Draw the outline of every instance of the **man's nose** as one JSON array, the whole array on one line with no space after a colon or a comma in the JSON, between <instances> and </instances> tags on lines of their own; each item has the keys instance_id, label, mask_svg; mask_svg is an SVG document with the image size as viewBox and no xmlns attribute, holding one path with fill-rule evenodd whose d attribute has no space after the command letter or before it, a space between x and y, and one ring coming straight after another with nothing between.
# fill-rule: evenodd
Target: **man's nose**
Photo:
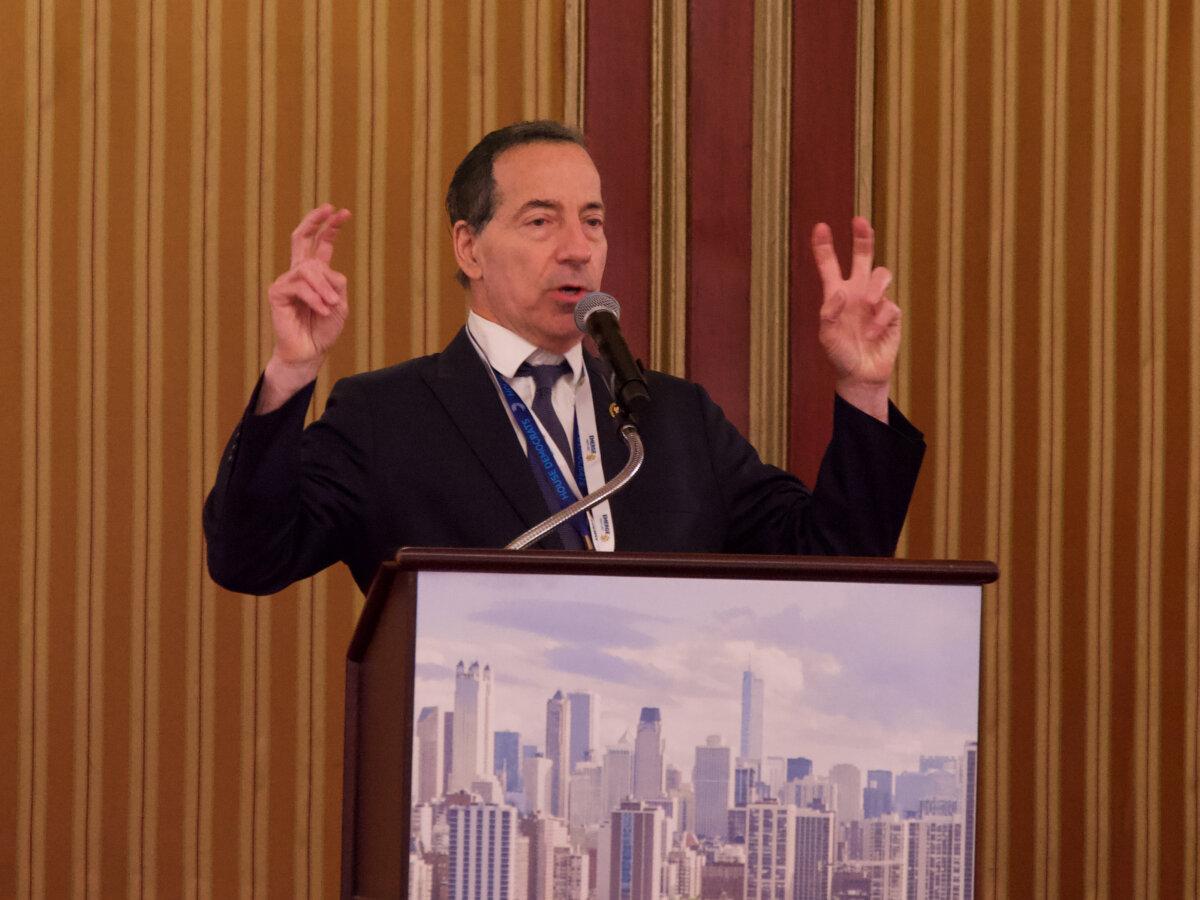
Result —
<instances>
[{"instance_id":1,"label":"man's nose","mask_svg":"<svg viewBox=\"0 0 1200 900\"><path fill-rule=\"evenodd\" d=\"M567 223L564 228L559 240L559 260L577 263L587 263L591 258L593 250L592 242L586 233L582 223Z\"/></svg>"}]
</instances>

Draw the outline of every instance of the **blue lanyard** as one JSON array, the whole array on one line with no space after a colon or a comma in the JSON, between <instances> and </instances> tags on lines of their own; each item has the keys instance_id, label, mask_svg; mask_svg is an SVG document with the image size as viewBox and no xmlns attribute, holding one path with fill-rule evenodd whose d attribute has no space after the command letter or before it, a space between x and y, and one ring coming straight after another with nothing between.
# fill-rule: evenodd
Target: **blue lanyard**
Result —
<instances>
[{"instance_id":1,"label":"blue lanyard","mask_svg":"<svg viewBox=\"0 0 1200 900\"><path fill-rule=\"evenodd\" d=\"M493 369L498 383L515 420L544 470L562 509L571 505L577 499L566 484L564 477L536 422L535 417L504 377ZM574 476L582 497L588 492L577 417L576 415L573 430ZM572 518L572 523L583 537L590 538L590 531L583 520L583 515Z\"/></svg>"}]
</instances>

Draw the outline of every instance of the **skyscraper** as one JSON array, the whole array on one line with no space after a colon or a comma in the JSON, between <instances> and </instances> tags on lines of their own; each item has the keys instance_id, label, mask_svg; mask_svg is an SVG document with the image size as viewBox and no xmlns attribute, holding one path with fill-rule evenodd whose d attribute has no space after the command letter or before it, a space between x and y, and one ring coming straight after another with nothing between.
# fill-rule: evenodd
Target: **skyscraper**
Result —
<instances>
[{"instance_id":1,"label":"skyscraper","mask_svg":"<svg viewBox=\"0 0 1200 900\"><path fill-rule=\"evenodd\" d=\"M829 777L837 788L836 811L839 823L863 819L863 799L861 770L851 764L837 764L831 768Z\"/></svg>"},{"instance_id":2,"label":"skyscraper","mask_svg":"<svg viewBox=\"0 0 1200 900\"><path fill-rule=\"evenodd\" d=\"M963 857L961 866L962 878L962 900L973 900L974 896L976 791L976 773L978 746L977 742L972 741L965 744L964 753L962 802L959 807L963 816L963 833L962 837Z\"/></svg>"},{"instance_id":3,"label":"skyscraper","mask_svg":"<svg viewBox=\"0 0 1200 900\"><path fill-rule=\"evenodd\" d=\"M569 756L570 766L569 771L573 771L580 762L591 759L598 749L598 738L600 699L599 695L591 692L572 692L567 695L570 706L571 723Z\"/></svg>"},{"instance_id":4,"label":"skyscraper","mask_svg":"<svg viewBox=\"0 0 1200 900\"><path fill-rule=\"evenodd\" d=\"M546 712L546 756L552 763L549 804L547 811L550 815L565 818L567 814L568 788L570 769L569 755L571 724L571 712L569 703L560 689L547 701Z\"/></svg>"},{"instance_id":5,"label":"skyscraper","mask_svg":"<svg viewBox=\"0 0 1200 900\"><path fill-rule=\"evenodd\" d=\"M570 826L599 825L612 809L604 805L603 792L603 768L601 764L584 762L578 765L570 777L568 805Z\"/></svg>"},{"instance_id":6,"label":"skyscraper","mask_svg":"<svg viewBox=\"0 0 1200 900\"><path fill-rule=\"evenodd\" d=\"M413 803L420 803L428 801L441 795L444 787L443 758L443 728L440 708L436 706L422 708L415 727L416 759Z\"/></svg>"},{"instance_id":7,"label":"skyscraper","mask_svg":"<svg viewBox=\"0 0 1200 900\"><path fill-rule=\"evenodd\" d=\"M513 852L517 834L517 810L507 805L473 803L468 805L449 805L446 810L449 833L449 895L452 900L507 900L515 896L515 870Z\"/></svg>"},{"instance_id":8,"label":"skyscraper","mask_svg":"<svg viewBox=\"0 0 1200 900\"><path fill-rule=\"evenodd\" d=\"M493 711L492 676L490 666L480 667L478 662L473 662L468 670L461 660L456 667L455 700L453 731L452 769L449 791L469 790L473 782L490 778L493 774L492 751L493 747L492 728Z\"/></svg>"},{"instance_id":9,"label":"skyscraper","mask_svg":"<svg viewBox=\"0 0 1200 900\"><path fill-rule=\"evenodd\" d=\"M654 799L664 796L664 764L665 742L662 736L662 726L660 710L653 707L644 707L641 711L634 747L632 795L637 799Z\"/></svg>"},{"instance_id":10,"label":"skyscraper","mask_svg":"<svg viewBox=\"0 0 1200 900\"><path fill-rule=\"evenodd\" d=\"M741 735L739 755L742 760L757 760L761 763L763 756L764 710L764 680L755 676L750 669L743 672L741 723Z\"/></svg>"},{"instance_id":11,"label":"skyscraper","mask_svg":"<svg viewBox=\"0 0 1200 900\"><path fill-rule=\"evenodd\" d=\"M662 842L662 810L637 801L626 801L610 815L607 826L601 828L597 861L597 897L601 900L660 900L662 885L662 867L666 854Z\"/></svg>"},{"instance_id":12,"label":"skyscraper","mask_svg":"<svg viewBox=\"0 0 1200 900\"><path fill-rule=\"evenodd\" d=\"M934 817L904 822L909 833L906 896L917 898L949 897L956 898L962 896L962 823L958 817Z\"/></svg>"},{"instance_id":13,"label":"skyscraper","mask_svg":"<svg viewBox=\"0 0 1200 900\"><path fill-rule=\"evenodd\" d=\"M524 758L522 762L522 783L525 802L524 812L537 813L549 814L552 789L551 787L553 763L544 756L539 754L534 756Z\"/></svg>"},{"instance_id":14,"label":"skyscraper","mask_svg":"<svg viewBox=\"0 0 1200 900\"><path fill-rule=\"evenodd\" d=\"M752 761L739 760L734 772L734 807L741 808L760 800L758 789L759 774L756 762Z\"/></svg>"},{"instance_id":15,"label":"skyscraper","mask_svg":"<svg viewBox=\"0 0 1200 900\"><path fill-rule=\"evenodd\" d=\"M731 748L722 745L720 735L712 735L707 738L706 745L696 747L692 780L695 796L695 831L700 837L723 838L727 830L727 817L733 801L733 762Z\"/></svg>"},{"instance_id":16,"label":"skyscraper","mask_svg":"<svg viewBox=\"0 0 1200 900\"><path fill-rule=\"evenodd\" d=\"M517 792L521 791L520 766L520 733L512 731L497 731L494 735L494 773L502 779L503 787L506 792Z\"/></svg>"},{"instance_id":17,"label":"skyscraper","mask_svg":"<svg viewBox=\"0 0 1200 900\"><path fill-rule=\"evenodd\" d=\"M617 743L606 749L603 762L602 785L602 798L605 816L613 810L617 809L622 801L629 798L632 792L633 752L626 732Z\"/></svg>"},{"instance_id":18,"label":"skyscraper","mask_svg":"<svg viewBox=\"0 0 1200 900\"><path fill-rule=\"evenodd\" d=\"M443 782L442 793L450 793L450 779L453 766L453 724L454 712L447 710L443 716L443 739L442 744L444 752L444 759L442 768L443 774Z\"/></svg>"},{"instance_id":19,"label":"skyscraper","mask_svg":"<svg viewBox=\"0 0 1200 900\"><path fill-rule=\"evenodd\" d=\"M795 880L791 899L796 900L826 900L830 893L836 842L834 813L806 810L797 810L795 825Z\"/></svg>"},{"instance_id":20,"label":"skyscraper","mask_svg":"<svg viewBox=\"0 0 1200 900\"><path fill-rule=\"evenodd\" d=\"M865 819L872 819L888 815L892 812L892 791L893 779L892 772L887 770L867 770L867 785L863 792L863 813Z\"/></svg>"},{"instance_id":21,"label":"skyscraper","mask_svg":"<svg viewBox=\"0 0 1200 900\"><path fill-rule=\"evenodd\" d=\"M797 781L812 774L813 767L811 759L803 757L797 757L793 758L787 758L786 765L786 779L788 782Z\"/></svg>"},{"instance_id":22,"label":"skyscraper","mask_svg":"<svg viewBox=\"0 0 1200 900\"><path fill-rule=\"evenodd\" d=\"M769 803L751 803L746 809L746 858L744 896L747 900L772 900L777 897L792 897L794 888L796 857L796 807Z\"/></svg>"},{"instance_id":23,"label":"skyscraper","mask_svg":"<svg viewBox=\"0 0 1200 900\"><path fill-rule=\"evenodd\" d=\"M529 840L529 857L528 900L557 900L554 889L555 873L555 851L560 848L570 851L570 844L567 824L561 819L536 815L522 822L521 826Z\"/></svg>"}]
</instances>

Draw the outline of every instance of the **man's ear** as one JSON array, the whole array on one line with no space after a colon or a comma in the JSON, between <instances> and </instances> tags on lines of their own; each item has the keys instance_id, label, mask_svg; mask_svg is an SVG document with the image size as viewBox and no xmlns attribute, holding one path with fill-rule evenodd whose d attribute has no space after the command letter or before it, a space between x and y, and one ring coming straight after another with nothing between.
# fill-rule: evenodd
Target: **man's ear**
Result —
<instances>
[{"instance_id":1,"label":"man's ear","mask_svg":"<svg viewBox=\"0 0 1200 900\"><path fill-rule=\"evenodd\" d=\"M481 267L476 257L476 231L464 220L458 220L452 227L452 240L456 261L462 272L470 279L478 279L481 274Z\"/></svg>"}]
</instances>

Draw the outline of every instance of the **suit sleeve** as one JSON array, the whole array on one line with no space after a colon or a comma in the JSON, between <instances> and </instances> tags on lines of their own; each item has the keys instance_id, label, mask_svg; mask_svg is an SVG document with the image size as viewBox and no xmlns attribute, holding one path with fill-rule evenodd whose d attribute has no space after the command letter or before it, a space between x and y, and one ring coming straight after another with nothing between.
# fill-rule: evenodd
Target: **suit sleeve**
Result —
<instances>
[{"instance_id":1,"label":"suit sleeve","mask_svg":"<svg viewBox=\"0 0 1200 900\"><path fill-rule=\"evenodd\" d=\"M924 438L894 406L889 405L889 421L886 425L835 396L833 433L822 462L816 483L811 490L792 474L763 463L754 449L702 391L702 403L716 482L721 491L729 522L727 551L738 553L817 554L864 556L889 556L895 551L924 453Z\"/></svg>"},{"instance_id":2,"label":"suit sleeve","mask_svg":"<svg viewBox=\"0 0 1200 900\"><path fill-rule=\"evenodd\" d=\"M315 384L310 384L278 409L265 415L254 415L261 380L222 455L215 484L206 500L203 519L209 570L213 580L227 589L250 594L271 594L344 558L346 545L359 533L367 502L366 460L370 450L370 417L360 391L343 381L334 386L321 419L305 429L304 422Z\"/></svg>"}]
</instances>

